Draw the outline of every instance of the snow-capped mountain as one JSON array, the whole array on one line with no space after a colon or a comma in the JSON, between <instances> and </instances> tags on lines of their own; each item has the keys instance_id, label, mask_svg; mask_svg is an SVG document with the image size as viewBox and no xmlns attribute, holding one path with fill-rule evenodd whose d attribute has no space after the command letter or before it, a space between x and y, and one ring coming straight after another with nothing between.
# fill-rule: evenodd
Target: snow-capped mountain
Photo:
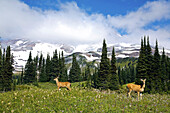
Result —
<instances>
[{"instance_id":1,"label":"snow-capped mountain","mask_svg":"<svg viewBox=\"0 0 170 113\"><path fill-rule=\"evenodd\" d=\"M11 47L11 52L13 53L14 59L14 66L17 72L18 68L19 70L23 67L24 67L28 58L30 50L32 53L32 57L36 57L34 56L39 55L42 53L44 57L46 57L48 53L51 57L52 56L54 51L57 49L57 51L61 53L61 51L63 51L65 56L66 63L71 63L72 58L71 54L75 53L81 56L87 60L88 61L92 61L97 60L95 61L100 61L101 54L102 50L102 43L100 44L96 44L86 45L88 44L74 46L70 45L60 44L56 44L40 42L35 42L24 39L16 39L12 40L1 40L1 44L2 48L6 48L6 46L10 45ZM136 57L140 56L139 55L140 45L134 44L121 43L119 44L111 44L107 45L108 55L109 58L111 58L111 54L113 46L114 46L117 58ZM169 57L170 55L170 50L166 49L165 50L166 53ZM160 53L162 53L162 49L160 49ZM154 52L154 50L152 47L152 52Z\"/></svg>"}]
</instances>

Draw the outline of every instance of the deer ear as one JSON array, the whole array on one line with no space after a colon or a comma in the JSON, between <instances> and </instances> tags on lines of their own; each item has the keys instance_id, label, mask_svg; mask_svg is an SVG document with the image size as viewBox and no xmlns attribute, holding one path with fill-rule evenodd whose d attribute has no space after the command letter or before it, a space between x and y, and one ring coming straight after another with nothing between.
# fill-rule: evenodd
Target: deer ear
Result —
<instances>
[{"instance_id":1,"label":"deer ear","mask_svg":"<svg viewBox=\"0 0 170 113\"><path fill-rule=\"evenodd\" d=\"M142 81L143 81L143 79L139 79Z\"/></svg>"},{"instance_id":2,"label":"deer ear","mask_svg":"<svg viewBox=\"0 0 170 113\"><path fill-rule=\"evenodd\" d=\"M145 81L147 80L145 79L144 79Z\"/></svg>"}]
</instances>

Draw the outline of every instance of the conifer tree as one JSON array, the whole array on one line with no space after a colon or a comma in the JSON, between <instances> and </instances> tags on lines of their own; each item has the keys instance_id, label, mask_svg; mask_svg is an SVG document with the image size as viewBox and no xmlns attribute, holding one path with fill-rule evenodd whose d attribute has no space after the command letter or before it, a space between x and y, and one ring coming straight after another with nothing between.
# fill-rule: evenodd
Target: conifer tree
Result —
<instances>
[{"instance_id":1,"label":"conifer tree","mask_svg":"<svg viewBox=\"0 0 170 113\"><path fill-rule=\"evenodd\" d=\"M4 63L3 68L3 69L4 73L3 71L4 84L3 82L4 86L4 91L11 91L12 89L12 82L13 84L12 80L13 68L12 63L13 65L13 59L12 58L10 46L7 46L6 55L6 57L4 52L4 54L3 58L4 56L3 61L4 59L3 63L4 61L3 65Z\"/></svg>"},{"instance_id":2,"label":"conifer tree","mask_svg":"<svg viewBox=\"0 0 170 113\"><path fill-rule=\"evenodd\" d=\"M50 81L51 79L51 69L52 71L51 67L51 63L50 56L51 55L47 54L46 65L45 64L46 68L45 66L46 73L45 71L47 77L47 81Z\"/></svg>"},{"instance_id":3,"label":"conifer tree","mask_svg":"<svg viewBox=\"0 0 170 113\"><path fill-rule=\"evenodd\" d=\"M154 79L153 76L154 78L153 73L153 68L152 70L153 66L153 57L150 45L149 40L149 36L147 39L146 53L146 57L145 62L146 60L146 74L147 72L146 80L147 78L146 83L145 92L146 92L150 93L151 91L151 87L153 82L151 81Z\"/></svg>"},{"instance_id":4,"label":"conifer tree","mask_svg":"<svg viewBox=\"0 0 170 113\"><path fill-rule=\"evenodd\" d=\"M80 67L76 59L76 56L73 54L72 66L69 73L69 78L71 82L76 82L80 81L80 77L81 71Z\"/></svg>"},{"instance_id":5,"label":"conifer tree","mask_svg":"<svg viewBox=\"0 0 170 113\"><path fill-rule=\"evenodd\" d=\"M0 46L0 91L4 90L3 89L3 81L2 68L2 57L1 44Z\"/></svg>"},{"instance_id":6,"label":"conifer tree","mask_svg":"<svg viewBox=\"0 0 170 113\"><path fill-rule=\"evenodd\" d=\"M119 81L120 85L123 85L122 74L120 66L118 68L118 73Z\"/></svg>"},{"instance_id":7,"label":"conifer tree","mask_svg":"<svg viewBox=\"0 0 170 113\"><path fill-rule=\"evenodd\" d=\"M163 52L161 58L161 81L162 85L161 83L162 89L165 93L166 92L168 91L168 87L167 82L168 84L167 80L168 82L167 70L168 69L166 69L168 65L167 66L167 62L165 52L163 47Z\"/></svg>"},{"instance_id":8,"label":"conifer tree","mask_svg":"<svg viewBox=\"0 0 170 113\"><path fill-rule=\"evenodd\" d=\"M146 52L145 54L146 50L146 41L144 37L145 42L144 40L144 43L142 38L141 41L141 47L139 56L138 61L137 68L136 69L137 73L136 74L136 78L135 83L138 84L142 85L143 83L139 80L141 79L145 79L147 75L146 70L146 60L145 62L146 58Z\"/></svg>"},{"instance_id":9,"label":"conifer tree","mask_svg":"<svg viewBox=\"0 0 170 113\"><path fill-rule=\"evenodd\" d=\"M20 78L21 80L21 84L23 84L23 75L24 71L23 73L23 68L22 66L21 78Z\"/></svg>"},{"instance_id":10,"label":"conifer tree","mask_svg":"<svg viewBox=\"0 0 170 113\"><path fill-rule=\"evenodd\" d=\"M25 66L25 70L24 73L25 71L24 76L25 74L24 79L24 83L31 83L35 82L36 78L35 77L35 71L34 64L32 58L32 54L30 50L29 57Z\"/></svg>"},{"instance_id":11,"label":"conifer tree","mask_svg":"<svg viewBox=\"0 0 170 113\"><path fill-rule=\"evenodd\" d=\"M117 68L116 67L116 60L114 48L113 46L112 53L111 64L110 73L111 71L110 84L110 89L113 90L118 90L119 89L119 85L120 85L118 76L116 72Z\"/></svg>"},{"instance_id":12,"label":"conifer tree","mask_svg":"<svg viewBox=\"0 0 170 113\"><path fill-rule=\"evenodd\" d=\"M155 93L155 90L157 92L161 92L161 81L160 74L161 76L160 69L160 56L158 48L158 43L156 39L156 43L154 55L154 59L153 72L154 78L152 82L153 82L151 90L152 88L153 91L151 92Z\"/></svg>"},{"instance_id":13,"label":"conifer tree","mask_svg":"<svg viewBox=\"0 0 170 113\"><path fill-rule=\"evenodd\" d=\"M51 76L52 74L51 78L52 82L54 80L52 79L59 76L59 60L57 50L54 51L56 52L54 52L52 60L51 59L52 65L52 69Z\"/></svg>"},{"instance_id":14,"label":"conifer tree","mask_svg":"<svg viewBox=\"0 0 170 113\"><path fill-rule=\"evenodd\" d=\"M67 70L65 64L64 54L62 50L61 56L62 54L60 61L61 59L61 81L68 81Z\"/></svg>"},{"instance_id":15,"label":"conifer tree","mask_svg":"<svg viewBox=\"0 0 170 113\"><path fill-rule=\"evenodd\" d=\"M94 88L98 88L98 69L99 68L95 67L95 70L92 77L93 85Z\"/></svg>"},{"instance_id":16,"label":"conifer tree","mask_svg":"<svg viewBox=\"0 0 170 113\"><path fill-rule=\"evenodd\" d=\"M39 61L38 65L39 63L38 68L40 74L42 66L43 58L43 54L41 53Z\"/></svg>"},{"instance_id":17,"label":"conifer tree","mask_svg":"<svg viewBox=\"0 0 170 113\"><path fill-rule=\"evenodd\" d=\"M87 78L86 84L87 88L91 88L91 75L89 65L87 65L85 72L85 74Z\"/></svg>"},{"instance_id":18,"label":"conifer tree","mask_svg":"<svg viewBox=\"0 0 170 113\"><path fill-rule=\"evenodd\" d=\"M110 81L110 75L111 77L110 70L110 64L109 60L107 56L107 48L106 43L104 38L103 43L102 52L100 65L98 77L98 87L101 89L109 89Z\"/></svg>"},{"instance_id":19,"label":"conifer tree","mask_svg":"<svg viewBox=\"0 0 170 113\"><path fill-rule=\"evenodd\" d=\"M39 81L42 82L47 82L46 70L45 67L46 67L45 64L45 59L43 57L42 61L42 65L40 74L40 78Z\"/></svg>"}]
</instances>

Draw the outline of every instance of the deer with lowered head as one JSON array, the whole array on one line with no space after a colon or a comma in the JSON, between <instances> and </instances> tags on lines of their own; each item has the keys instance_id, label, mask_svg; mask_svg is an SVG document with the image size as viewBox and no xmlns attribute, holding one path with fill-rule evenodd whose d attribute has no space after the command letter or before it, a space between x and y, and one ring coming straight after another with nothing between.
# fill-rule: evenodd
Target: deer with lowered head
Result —
<instances>
[{"instance_id":1,"label":"deer with lowered head","mask_svg":"<svg viewBox=\"0 0 170 113\"><path fill-rule=\"evenodd\" d=\"M126 85L128 86L126 86L128 90L127 94L131 99L131 96L130 95L132 91L136 91L138 95L138 101L139 99L140 92L143 92L145 87L145 83L146 79L143 80L143 79L140 80L143 82L143 86L141 88L141 85L132 84L132 83ZM142 94L141 97L142 99Z\"/></svg>"},{"instance_id":2,"label":"deer with lowered head","mask_svg":"<svg viewBox=\"0 0 170 113\"><path fill-rule=\"evenodd\" d=\"M58 78L60 77L58 77L53 80L55 80L58 87L58 91L60 87L65 87L69 90L71 91L71 87L70 89L71 83L69 82L59 82Z\"/></svg>"}]
</instances>

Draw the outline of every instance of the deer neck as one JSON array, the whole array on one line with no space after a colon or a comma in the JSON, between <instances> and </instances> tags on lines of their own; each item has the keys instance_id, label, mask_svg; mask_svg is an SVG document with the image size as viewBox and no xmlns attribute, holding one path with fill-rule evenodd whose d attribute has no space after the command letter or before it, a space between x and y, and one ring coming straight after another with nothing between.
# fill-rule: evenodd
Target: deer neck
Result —
<instances>
[{"instance_id":1,"label":"deer neck","mask_svg":"<svg viewBox=\"0 0 170 113\"><path fill-rule=\"evenodd\" d=\"M59 82L57 78L56 81L57 85Z\"/></svg>"},{"instance_id":2,"label":"deer neck","mask_svg":"<svg viewBox=\"0 0 170 113\"><path fill-rule=\"evenodd\" d=\"M140 92L143 92L145 87L145 82L140 90L142 91Z\"/></svg>"}]
</instances>

